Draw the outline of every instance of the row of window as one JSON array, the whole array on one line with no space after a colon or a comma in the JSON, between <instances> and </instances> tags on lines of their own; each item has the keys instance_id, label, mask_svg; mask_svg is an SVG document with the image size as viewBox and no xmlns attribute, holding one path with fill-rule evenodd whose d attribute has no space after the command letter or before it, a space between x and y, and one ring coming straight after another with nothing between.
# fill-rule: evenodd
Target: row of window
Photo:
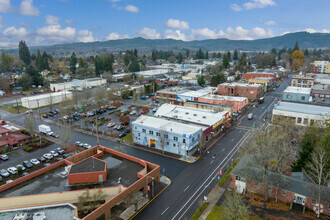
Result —
<instances>
[{"instance_id":1,"label":"row of window","mask_svg":"<svg viewBox=\"0 0 330 220\"><path fill-rule=\"evenodd\" d=\"M149 130L149 134L152 135L154 135L154 132L155 131ZM178 137L174 136L173 135L173 140L176 141L178 141ZM162 135L158 132L155 132L157 134L155 135L159 137ZM145 133L147 132L146 129L142 129L142 132ZM164 138L168 138L168 135L166 134L164 134ZM182 141L184 143L186 143L186 139L183 138ZM194 137L192 137L192 142L196 141L195 140ZM140 136L140 133L137 134ZM198 133L198 137L199 139L199 135ZM136 126L135 129L137 129Z\"/></svg>"}]
</instances>

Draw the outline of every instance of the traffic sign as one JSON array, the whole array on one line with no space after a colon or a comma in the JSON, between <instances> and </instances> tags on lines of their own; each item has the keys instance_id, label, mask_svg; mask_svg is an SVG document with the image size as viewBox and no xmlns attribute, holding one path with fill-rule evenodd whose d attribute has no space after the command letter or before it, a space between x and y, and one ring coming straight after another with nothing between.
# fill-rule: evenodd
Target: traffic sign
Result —
<instances>
[{"instance_id":1,"label":"traffic sign","mask_svg":"<svg viewBox=\"0 0 330 220\"><path fill-rule=\"evenodd\" d=\"M220 169L219 172L220 175L222 175L222 169Z\"/></svg>"},{"instance_id":2,"label":"traffic sign","mask_svg":"<svg viewBox=\"0 0 330 220\"><path fill-rule=\"evenodd\" d=\"M148 184L148 191L150 191L150 186Z\"/></svg>"}]
</instances>

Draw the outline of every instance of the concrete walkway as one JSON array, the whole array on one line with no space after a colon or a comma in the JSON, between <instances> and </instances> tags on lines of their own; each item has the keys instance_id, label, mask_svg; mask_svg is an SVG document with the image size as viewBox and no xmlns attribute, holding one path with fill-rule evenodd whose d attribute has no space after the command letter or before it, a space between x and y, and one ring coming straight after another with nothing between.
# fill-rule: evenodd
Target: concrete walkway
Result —
<instances>
[{"instance_id":1,"label":"concrete walkway","mask_svg":"<svg viewBox=\"0 0 330 220\"><path fill-rule=\"evenodd\" d=\"M213 208L216 204L220 198L221 198L225 191L225 189L216 185L210 192L207 197L207 202L208 200L209 204L202 214L199 218L198 220L205 220L210 213Z\"/></svg>"}]
</instances>

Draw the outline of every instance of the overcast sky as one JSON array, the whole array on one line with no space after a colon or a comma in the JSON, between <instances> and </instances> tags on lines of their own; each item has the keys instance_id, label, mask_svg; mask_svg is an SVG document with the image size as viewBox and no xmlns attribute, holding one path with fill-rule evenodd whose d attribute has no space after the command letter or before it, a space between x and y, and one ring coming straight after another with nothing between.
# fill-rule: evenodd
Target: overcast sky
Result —
<instances>
[{"instance_id":1,"label":"overcast sky","mask_svg":"<svg viewBox=\"0 0 330 220\"><path fill-rule=\"evenodd\" d=\"M185 40L193 40L223 38L234 39L253 39L264 38L281 35L285 33L301 31L330 33L330 0L0 0L0 47L17 46L19 40L26 40L28 45L45 45L72 42L87 42L131 38L139 36L150 39L160 39L169 38Z\"/></svg>"}]
</instances>

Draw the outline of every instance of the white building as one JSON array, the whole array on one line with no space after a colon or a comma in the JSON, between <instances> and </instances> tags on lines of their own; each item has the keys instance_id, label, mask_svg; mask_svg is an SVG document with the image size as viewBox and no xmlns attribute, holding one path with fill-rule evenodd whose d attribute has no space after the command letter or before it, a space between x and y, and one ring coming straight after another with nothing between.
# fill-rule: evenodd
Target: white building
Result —
<instances>
[{"instance_id":1,"label":"white building","mask_svg":"<svg viewBox=\"0 0 330 220\"><path fill-rule=\"evenodd\" d=\"M50 105L55 104L57 104L66 100L71 100L72 98L72 92L68 91L60 91L62 92L57 92L45 94L38 95L22 98L21 97L22 106L30 109L32 108L36 108Z\"/></svg>"},{"instance_id":2,"label":"white building","mask_svg":"<svg viewBox=\"0 0 330 220\"><path fill-rule=\"evenodd\" d=\"M54 84L50 84L50 89L53 91L71 90L76 89L80 90L86 88L90 88L104 85L105 83L106 85L106 79L100 78L87 78L89 79L79 80L76 79L69 82L59 83Z\"/></svg>"},{"instance_id":3,"label":"white building","mask_svg":"<svg viewBox=\"0 0 330 220\"><path fill-rule=\"evenodd\" d=\"M186 155L190 151L196 147L199 143L202 133L202 128L198 126L181 123L165 119L142 115L133 122L132 125L133 143L154 148L177 154Z\"/></svg>"},{"instance_id":4,"label":"white building","mask_svg":"<svg viewBox=\"0 0 330 220\"><path fill-rule=\"evenodd\" d=\"M282 102L280 101L274 106L273 111L273 118L279 116L289 117L295 119L295 124L298 125L305 126L309 126L313 121L316 122L323 122L328 119L330 118L330 107L298 103L286 102Z\"/></svg>"},{"instance_id":5,"label":"white building","mask_svg":"<svg viewBox=\"0 0 330 220\"><path fill-rule=\"evenodd\" d=\"M312 64L313 66L318 67L318 71L319 73L323 73L328 72L327 65L330 65L330 62L328 61L314 61Z\"/></svg>"}]
</instances>

